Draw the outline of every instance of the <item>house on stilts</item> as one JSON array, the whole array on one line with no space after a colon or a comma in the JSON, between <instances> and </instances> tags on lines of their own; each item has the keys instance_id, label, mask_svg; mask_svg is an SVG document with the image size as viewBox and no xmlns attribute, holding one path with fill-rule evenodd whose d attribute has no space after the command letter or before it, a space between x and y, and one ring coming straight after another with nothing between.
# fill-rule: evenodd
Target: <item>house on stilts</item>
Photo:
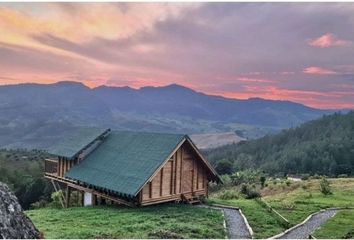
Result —
<instances>
[{"instance_id":1,"label":"house on stilts","mask_svg":"<svg viewBox=\"0 0 354 240\"><path fill-rule=\"evenodd\" d=\"M222 182L215 170L201 154L188 135L174 134L128 132L112 131L108 129L103 131L92 131L78 134L72 133L70 137L47 150L56 157L45 160L45 177L51 181L55 189L63 192L61 199L63 206L69 207L71 193L76 190L80 193L83 205L95 205L108 201L129 206L142 206L174 201L198 202L201 197L208 197L208 185L209 181Z\"/></svg>"}]
</instances>

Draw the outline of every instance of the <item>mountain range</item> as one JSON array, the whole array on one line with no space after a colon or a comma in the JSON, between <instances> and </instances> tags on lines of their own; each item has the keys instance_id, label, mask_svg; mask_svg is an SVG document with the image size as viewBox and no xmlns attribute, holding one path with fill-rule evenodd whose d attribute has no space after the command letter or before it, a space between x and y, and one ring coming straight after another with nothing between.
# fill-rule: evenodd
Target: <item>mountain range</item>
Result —
<instances>
[{"instance_id":1,"label":"mountain range","mask_svg":"<svg viewBox=\"0 0 354 240\"><path fill-rule=\"evenodd\" d=\"M162 87L143 87L139 89L135 89L128 87L115 87L101 86L92 89L78 82L64 81L52 84L25 84L0 86L0 146L5 146L24 138L31 139L40 138L41 134L48 134L57 133L59 129L82 126L99 127L108 127L120 130L185 133L191 134L206 133L235 132L243 138L256 138L272 132L276 132L282 129L296 126L306 121L318 118L325 114L331 114L335 110L324 110L311 108L301 104L288 101L280 101L252 98L247 100L233 99L201 93L186 87L174 84Z\"/></svg>"}]
</instances>

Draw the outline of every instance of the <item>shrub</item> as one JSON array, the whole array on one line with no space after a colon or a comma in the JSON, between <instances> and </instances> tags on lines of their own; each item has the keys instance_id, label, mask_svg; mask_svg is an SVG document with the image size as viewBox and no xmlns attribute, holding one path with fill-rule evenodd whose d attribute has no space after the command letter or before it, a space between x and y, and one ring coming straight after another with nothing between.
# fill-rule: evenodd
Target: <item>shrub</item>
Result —
<instances>
[{"instance_id":1,"label":"shrub","mask_svg":"<svg viewBox=\"0 0 354 240\"><path fill-rule=\"evenodd\" d=\"M347 178L349 176L346 174L340 174L336 177L341 178Z\"/></svg>"},{"instance_id":2,"label":"shrub","mask_svg":"<svg viewBox=\"0 0 354 240\"><path fill-rule=\"evenodd\" d=\"M233 167L231 162L226 160L221 160L223 161L218 162L215 168L216 171L220 174L231 174L233 171Z\"/></svg>"},{"instance_id":3,"label":"shrub","mask_svg":"<svg viewBox=\"0 0 354 240\"><path fill-rule=\"evenodd\" d=\"M245 195L245 198L248 199L252 199L261 197L261 194L254 188L253 188L246 184L242 184L241 187L241 188L240 192Z\"/></svg>"},{"instance_id":4,"label":"shrub","mask_svg":"<svg viewBox=\"0 0 354 240\"><path fill-rule=\"evenodd\" d=\"M309 180L310 176L309 174L303 174L301 178L301 180Z\"/></svg>"},{"instance_id":5,"label":"shrub","mask_svg":"<svg viewBox=\"0 0 354 240\"><path fill-rule=\"evenodd\" d=\"M219 196L220 199L226 200L237 199L239 198L238 193L234 190L224 190Z\"/></svg>"},{"instance_id":6,"label":"shrub","mask_svg":"<svg viewBox=\"0 0 354 240\"><path fill-rule=\"evenodd\" d=\"M320 190L324 195L328 195L332 194L331 188L330 186L330 182L324 177L323 177L320 182Z\"/></svg>"},{"instance_id":7,"label":"shrub","mask_svg":"<svg viewBox=\"0 0 354 240\"><path fill-rule=\"evenodd\" d=\"M320 175L316 174L310 178L315 179L321 179L322 177Z\"/></svg>"},{"instance_id":8,"label":"shrub","mask_svg":"<svg viewBox=\"0 0 354 240\"><path fill-rule=\"evenodd\" d=\"M250 199L259 198L261 197L261 194L255 189L250 188L250 190L249 188L246 194L246 199Z\"/></svg>"},{"instance_id":9,"label":"shrub","mask_svg":"<svg viewBox=\"0 0 354 240\"><path fill-rule=\"evenodd\" d=\"M52 202L50 204L51 207L60 208L62 207L60 200L62 192L61 189L60 191L54 192L51 194L51 198Z\"/></svg>"},{"instance_id":10,"label":"shrub","mask_svg":"<svg viewBox=\"0 0 354 240\"><path fill-rule=\"evenodd\" d=\"M233 183L232 182L230 175L225 174L220 176L222 181L223 181L223 185L225 186L229 186Z\"/></svg>"},{"instance_id":11,"label":"shrub","mask_svg":"<svg viewBox=\"0 0 354 240\"><path fill-rule=\"evenodd\" d=\"M246 194L247 193L248 185L246 184L242 184L241 187L240 191L242 194Z\"/></svg>"},{"instance_id":12,"label":"shrub","mask_svg":"<svg viewBox=\"0 0 354 240\"><path fill-rule=\"evenodd\" d=\"M38 201L34 203L33 202L30 206L30 209L36 209L45 208L48 204L48 202L46 200L42 199Z\"/></svg>"},{"instance_id":13,"label":"shrub","mask_svg":"<svg viewBox=\"0 0 354 240\"><path fill-rule=\"evenodd\" d=\"M261 176L260 179L262 189L265 185L266 179L266 177L265 176Z\"/></svg>"},{"instance_id":14,"label":"shrub","mask_svg":"<svg viewBox=\"0 0 354 240\"><path fill-rule=\"evenodd\" d=\"M287 186L290 186L291 185L291 181L287 180L285 181L287 182L285 182Z\"/></svg>"}]
</instances>

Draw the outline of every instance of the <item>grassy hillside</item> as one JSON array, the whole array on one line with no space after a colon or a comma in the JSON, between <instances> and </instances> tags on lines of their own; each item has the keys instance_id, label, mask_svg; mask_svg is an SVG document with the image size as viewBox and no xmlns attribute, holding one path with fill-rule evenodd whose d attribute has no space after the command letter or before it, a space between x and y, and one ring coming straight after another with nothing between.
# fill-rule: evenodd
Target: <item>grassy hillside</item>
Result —
<instances>
[{"instance_id":1,"label":"grassy hillside","mask_svg":"<svg viewBox=\"0 0 354 240\"><path fill-rule=\"evenodd\" d=\"M162 205L158 206L135 208L99 207L92 207L61 209L42 209L27 211L27 215L31 218L37 228L43 233L45 238L148 238L225 238L225 232L222 224L224 220L221 211L212 209L200 208L187 205Z\"/></svg>"},{"instance_id":2,"label":"grassy hillside","mask_svg":"<svg viewBox=\"0 0 354 240\"><path fill-rule=\"evenodd\" d=\"M208 159L215 164L221 161L226 161L230 162L235 170L252 168L261 169L272 174L277 173L281 174L292 173L305 173L335 176L341 174L354 175L354 112L350 112L344 115L340 114L329 115L317 120L310 121L296 128L285 130L278 134L271 136L267 136L260 139L226 146L214 149L206 152Z\"/></svg>"},{"instance_id":3,"label":"grassy hillside","mask_svg":"<svg viewBox=\"0 0 354 240\"><path fill-rule=\"evenodd\" d=\"M332 195L323 195L320 191L319 180L315 179L299 182L291 182L283 180L267 180L266 187L262 188L257 184L256 189L262 193L262 198L290 222L290 226L296 225L304 220L307 216L324 208L333 207L354 207L354 178L344 178L342 179L329 179L332 191ZM238 193L240 187L230 186L226 189L222 189L211 194L210 202L233 206L240 207L244 213L254 231L256 238L267 238L275 235L283 231L287 228L279 219L255 199L246 199L242 194ZM338 215L316 232L315 236L326 238L340 238L352 234L354 225L353 227L354 210L343 210ZM234 197L225 198L225 191L234 191ZM339 227L335 226L342 225Z\"/></svg>"}]
</instances>

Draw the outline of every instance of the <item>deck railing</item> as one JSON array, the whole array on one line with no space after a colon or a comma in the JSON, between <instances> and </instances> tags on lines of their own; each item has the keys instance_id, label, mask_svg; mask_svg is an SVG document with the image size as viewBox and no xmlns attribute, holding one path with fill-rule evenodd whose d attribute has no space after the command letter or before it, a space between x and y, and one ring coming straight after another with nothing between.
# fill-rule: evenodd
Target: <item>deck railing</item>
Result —
<instances>
[{"instance_id":1,"label":"deck railing","mask_svg":"<svg viewBox=\"0 0 354 240\"><path fill-rule=\"evenodd\" d=\"M48 174L53 175L57 175L58 173L58 160L54 159L45 159L45 173Z\"/></svg>"}]
</instances>

